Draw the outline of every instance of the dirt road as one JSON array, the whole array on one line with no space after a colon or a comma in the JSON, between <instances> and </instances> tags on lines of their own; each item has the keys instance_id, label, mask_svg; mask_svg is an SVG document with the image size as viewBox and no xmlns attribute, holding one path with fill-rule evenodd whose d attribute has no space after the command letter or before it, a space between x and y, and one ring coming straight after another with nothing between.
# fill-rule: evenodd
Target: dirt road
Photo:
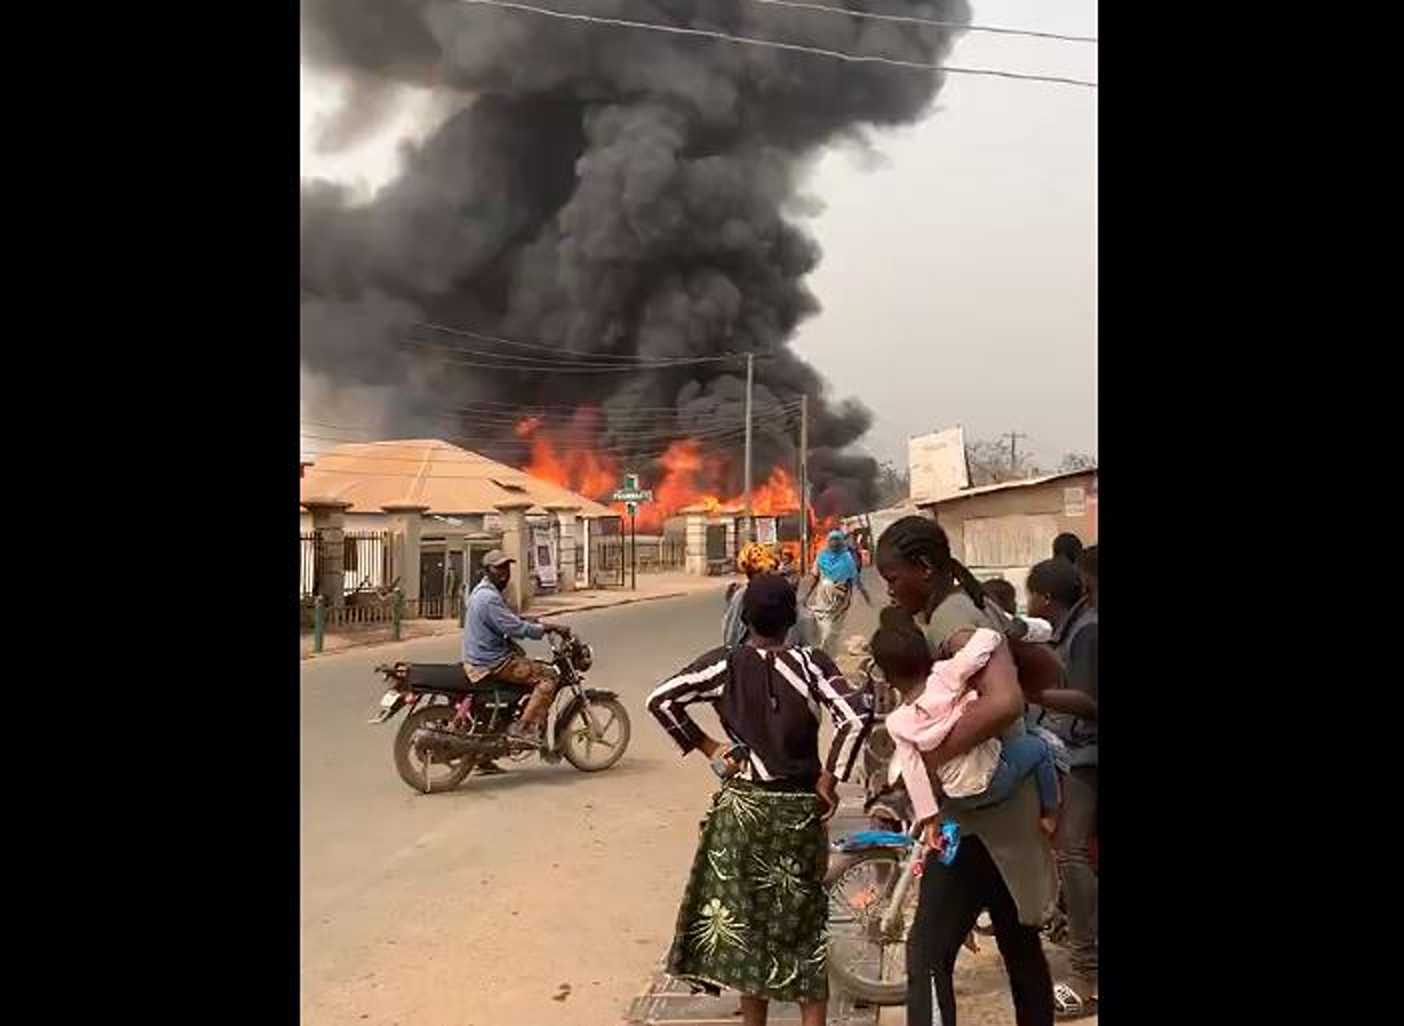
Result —
<instances>
[{"instance_id":1,"label":"dirt road","mask_svg":"<svg viewBox=\"0 0 1404 1026\"><path fill-rule=\"evenodd\" d=\"M620 690L633 721L633 740L623 762L594 777L536 761L512 765L509 776L471 780L456 793L426 797L413 793L395 776L390 755L391 729L365 725L382 688L369 670L388 656L435 662L456 659L457 638L427 639L369 653L328 656L302 666L302 1019L307 1026L369 1023L406 1026L613 1026L647 979L667 942L696 835L696 825L711 789L711 774L701 758L684 760L643 709L647 693L661 679L716 642L722 609L720 595L701 595L567 617L597 651L591 683Z\"/></svg>"}]
</instances>

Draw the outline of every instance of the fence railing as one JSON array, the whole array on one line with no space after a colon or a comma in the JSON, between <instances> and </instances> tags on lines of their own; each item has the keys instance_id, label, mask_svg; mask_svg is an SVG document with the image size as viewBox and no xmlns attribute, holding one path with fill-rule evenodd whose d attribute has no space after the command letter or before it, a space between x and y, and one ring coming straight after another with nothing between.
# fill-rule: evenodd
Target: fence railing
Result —
<instances>
[{"instance_id":1,"label":"fence railing","mask_svg":"<svg viewBox=\"0 0 1404 1026\"><path fill-rule=\"evenodd\" d=\"M347 595L344 605L330 605L320 598L303 599L303 628L311 628L314 633L314 651L321 651L322 636L327 630L336 631L391 625L398 636L399 626L406 620L429 619L461 619L464 604L461 593L408 600L397 590Z\"/></svg>"},{"instance_id":2,"label":"fence railing","mask_svg":"<svg viewBox=\"0 0 1404 1026\"><path fill-rule=\"evenodd\" d=\"M321 554L319 532L300 534L300 595L304 597L314 595L319 577L319 563Z\"/></svg>"},{"instance_id":3,"label":"fence railing","mask_svg":"<svg viewBox=\"0 0 1404 1026\"><path fill-rule=\"evenodd\" d=\"M682 569L685 563L686 538L675 536L661 536L650 535L637 537L634 541L637 547L638 571L644 573L657 570L672 569ZM629 556L626 548L624 558L627 564Z\"/></svg>"},{"instance_id":4,"label":"fence railing","mask_svg":"<svg viewBox=\"0 0 1404 1026\"><path fill-rule=\"evenodd\" d=\"M389 585L391 570L390 563L391 549L387 532L346 532L343 542L343 592L350 593L383 588Z\"/></svg>"},{"instance_id":5,"label":"fence railing","mask_svg":"<svg viewBox=\"0 0 1404 1026\"><path fill-rule=\"evenodd\" d=\"M348 595L387 588L395 583L391 578L391 549L387 532L345 532L342 545L343 593ZM300 596L306 598L318 592L325 561L322 530L300 534Z\"/></svg>"}]
</instances>

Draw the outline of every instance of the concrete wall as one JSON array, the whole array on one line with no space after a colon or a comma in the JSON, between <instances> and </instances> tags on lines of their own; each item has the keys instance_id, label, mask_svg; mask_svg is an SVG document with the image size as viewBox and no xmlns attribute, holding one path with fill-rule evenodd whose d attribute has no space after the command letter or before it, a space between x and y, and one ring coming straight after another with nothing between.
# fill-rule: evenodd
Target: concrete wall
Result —
<instances>
[{"instance_id":1,"label":"concrete wall","mask_svg":"<svg viewBox=\"0 0 1404 1026\"><path fill-rule=\"evenodd\" d=\"M383 513L346 513L344 517L344 530L349 533L356 533L389 530L389 517ZM311 514L305 511L300 511L300 532L309 534L313 529L313 519Z\"/></svg>"}]
</instances>

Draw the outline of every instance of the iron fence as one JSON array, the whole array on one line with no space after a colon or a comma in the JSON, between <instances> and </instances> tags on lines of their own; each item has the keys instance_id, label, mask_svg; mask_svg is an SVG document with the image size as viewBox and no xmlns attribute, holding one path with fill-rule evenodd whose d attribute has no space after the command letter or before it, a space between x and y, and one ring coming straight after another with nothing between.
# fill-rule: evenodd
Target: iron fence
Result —
<instances>
[{"instance_id":1,"label":"iron fence","mask_svg":"<svg viewBox=\"0 0 1404 1026\"><path fill-rule=\"evenodd\" d=\"M350 594L387 589L392 585L391 574L391 549L388 532L346 532L343 537L343 593Z\"/></svg>"},{"instance_id":2,"label":"iron fence","mask_svg":"<svg viewBox=\"0 0 1404 1026\"><path fill-rule=\"evenodd\" d=\"M629 544L637 547L637 565L639 573L646 573L659 570L683 568L685 556L685 538L674 536L641 535L636 538L628 540L623 555L626 567L630 564Z\"/></svg>"},{"instance_id":3,"label":"iron fence","mask_svg":"<svg viewBox=\"0 0 1404 1026\"><path fill-rule=\"evenodd\" d=\"M388 532L348 532L343 534L342 551L343 593L347 595L386 591L396 583L391 577L391 549ZM324 530L300 534L300 597L306 598L318 593L325 570L326 557Z\"/></svg>"},{"instance_id":4,"label":"iron fence","mask_svg":"<svg viewBox=\"0 0 1404 1026\"><path fill-rule=\"evenodd\" d=\"M590 533L590 567L591 585L595 587L623 587L626 582L626 557L625 538L618 519L601 518L593 522Z\"/></svg>"},{"instance_id":5,"label":"iron fence","mask_svg":"<svg viewBox=\"0 0 1404 1026\"><path fill-rule=\"evenodd\" d=\"M320 533L316 531L300 535L300 596L305 598L315 594L320 577L320 562L321 556Z\"/></svg>"}]
</instances>

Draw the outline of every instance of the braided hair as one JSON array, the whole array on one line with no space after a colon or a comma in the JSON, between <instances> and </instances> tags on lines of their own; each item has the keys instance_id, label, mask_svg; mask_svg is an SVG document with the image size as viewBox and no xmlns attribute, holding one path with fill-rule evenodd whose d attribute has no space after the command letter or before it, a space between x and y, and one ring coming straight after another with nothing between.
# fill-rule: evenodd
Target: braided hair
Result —
<instances>
[{"instance_id":1,"label":"braided hair","mask_svg":"<svg viewBox=\"0 0 1404 1026\"><path fill-rule=\"evenodd\" d=\"M932 519L919 515L908 515L897 520L884 531L878 541L879 560L885 554L894 554L907 564L918 565L924 559L939 578L958 583L978 608L984 608L985 596L980 583L966 567L952 556L948 538L943 529ZM935 601L939 602L949 592L938 592Z\"/></svg>"}]
</instances>

